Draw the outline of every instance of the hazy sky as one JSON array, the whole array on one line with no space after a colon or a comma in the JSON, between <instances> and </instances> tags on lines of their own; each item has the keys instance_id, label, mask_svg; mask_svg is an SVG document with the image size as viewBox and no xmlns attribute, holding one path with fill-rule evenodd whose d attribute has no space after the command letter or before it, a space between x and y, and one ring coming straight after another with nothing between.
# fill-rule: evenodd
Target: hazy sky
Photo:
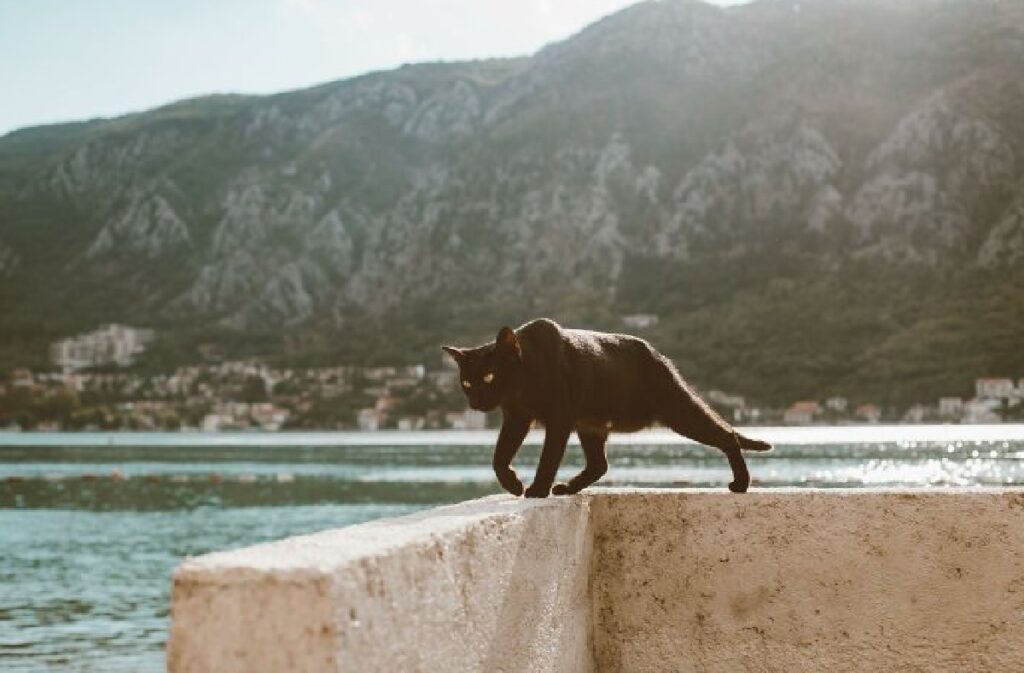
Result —
<instances>
[{"instance_id":1,"label":"hazy sky","mask_svg":"<svg viewBox=\"0 0 1024 673\"><path fill-rule=\"evenodd\" d=\"M268 93L291 89L418 61L448 60L529 54L548 42L570 35L597 18L632 4L634 0L0 0L0 135L23 126L120 114L145 109L186 97L215 92ZM738 0L714 0L719 4L736 4Z\"/></svg>"}]
</instances>

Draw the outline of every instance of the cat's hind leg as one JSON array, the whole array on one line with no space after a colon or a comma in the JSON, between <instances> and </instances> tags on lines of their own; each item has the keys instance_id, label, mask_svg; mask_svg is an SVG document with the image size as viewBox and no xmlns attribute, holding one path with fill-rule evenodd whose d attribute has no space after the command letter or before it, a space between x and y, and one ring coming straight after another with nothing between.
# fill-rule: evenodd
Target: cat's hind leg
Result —
<instances>
[{"instance_id":1,"label":"cat's hind leg","mask_svg":"<svg viewBox=\"0 0 1024 673\"><path fill-rule=\"evenodd\" d=\"M680 380L666 396L667 406L658 420L679 434L703 444L717 448L726 454L734 479L728 486L731 492L742 493L747 491L751 479L741 450L743 446L741 436L726 422L683 383Z\"/></svg>"},{"instance_id":2,"label":"cat's hind leg","mask_svg":"<svg viewBox=\"0 0 1024 673\"><path fill-rule=\"evenodd\" d=\"M735 432L729 432L709 426L710 424L700 418L692 422L680 423L676 422L666 423L672 430L699 443L717 448L726 455L733 475L733 480L728 484L729 490L735 493L745 493L749 487L750 475Z\"/></svg>"},{"instance_id":3,"label":"cat's hind leg","mask_svg":"<svg viewBox=\"0 0 1024 673\"><path fill-rule=\"evenodd\" d=\"M552 489L552 495L564 495L575 494L599 480L607 472L608 466L606 450L607 433L578 432L586 463L584 469L572 478L567 483L561 482L555 484Z\"/></svg>"}]
</instances>

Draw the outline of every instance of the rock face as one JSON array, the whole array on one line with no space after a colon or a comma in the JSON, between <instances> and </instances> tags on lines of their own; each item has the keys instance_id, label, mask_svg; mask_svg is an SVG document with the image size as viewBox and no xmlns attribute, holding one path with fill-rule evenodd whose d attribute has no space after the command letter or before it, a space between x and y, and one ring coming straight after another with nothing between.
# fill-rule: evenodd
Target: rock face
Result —
<instances>
[{"instance_id":1,"label":"rock face","mask_svg":"<svg viewBox=\"0 0 1024 673\"><path fill-rule=\"evenodd\" d=\"M413 314L440 329L457 317L463 330L540 313L599 323L630 308L675 312L764 286L764 279L743 279L743 271L771 261L781 267L835 272L865 264L940 277L1012 271L1024 255L1024 129L1019 120L1024 100L1024 9L1017 3L976 3L957 0L758 2L725 10L689 0L665 0L634 5L529 58L406 67L272 97L206 97L119 119L20 131L0 139L0 266L17 289L1 299L30 325L57 310L66 313L69 327L90 322L79 281L131 278L119 310L145 322L184 321L198 329L322 334L336 340L352 324L410 328ZM630 290L637 276L685 294L686 302ZM31 281L74 274L75 283Z\"/></svg>"},{"instance_id":2,"label":"rock face","mask_svg":"<svg viewBox=\"0 0 1024 673\"><path fill-rule=\"evenodd\" d=\"M17 255L11 248L0 241L0 277L11 276L16 272L19 262Z\"/></svg>"},{"instance_id":3,"label":"rock face","mask_svg":"<svg viewBox=\"0 0 1024 673\"><path fill-rule=\"evenodd\" d=\"M1024 261L1024 185L1018 185L1017 190L1017 195L1013 203L1002 215L997 223L989 231L986 239L979 252L979 262L986 267L1005 268Z\"/></svg>"},{"instance_id":4,"label":"rock face","mask_svg":"<svg viewBox=\"0 0 1024 673\"><path fill-rule=\"evenodd\" d=\"M766 228L790 228L795 235L808 231L827 231L838 214L844 198L835 185L843 167L837 152L816 129L802 122L770 122L756 124L727 139L720 148L708 154L692 169L686 172L675 191L669 220L663 231L663 250L682 258L695 246L705 251L734 256L760 250Z\"/></svg>"},{"instance_id":5,"label":"rock face","mask_svg":"<svg viewBox=\"0 0 1024 673\"><path fill-rule=\"evenodd\" d=\"M188 227L165 197L158 189L148 193L138 191L130 195L124 208L116 213L100 231L83 255L88 259L112 253L138 254L145 258L153 258L180 252L180 248L191 243ZM171 188L163 191L175 191Z\"/></svg>"},{"instance_id":6,"label":"rock face","mask_svg":"<svg viewBox=\"0 0 1024 673\"><path fill-rule=\"evenodd\" d=\"M1017 170L1014 152L1008 138L982 118L955 111L945 91L930 99L902 119L891 134L868 156L864 173L870 177L853 196L847 214L865 248L859 253L878 255L888 259L920 261L935 265L946 259L959 259L958 254L976 243L975 228L989 230L992 204L1005 204L1013 189Z\"/></svg>"}]
</instances>

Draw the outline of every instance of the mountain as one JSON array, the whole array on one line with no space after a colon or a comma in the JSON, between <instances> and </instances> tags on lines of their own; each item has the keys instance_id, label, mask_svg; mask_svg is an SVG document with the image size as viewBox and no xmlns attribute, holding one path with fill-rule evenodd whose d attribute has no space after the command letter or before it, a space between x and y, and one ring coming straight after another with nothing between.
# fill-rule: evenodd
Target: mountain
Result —
<instances>
[{"instance_id":1,"label":"mountain","mask_svg":"<svg viewBox=\"0 0 1024 673\"><path fill-rule=\"evenodd\" d=\"M690 0L665 0L634 5L526 58L414 65L273 96L211 96L119 118L18 130L0 139L0 365L42 364L48 341L110 320L154 327L160 336L150 366L195 360L198 344L217 343L229 356L258 354L296 363L435 361L440 341L479 341L503 325L546 314L566 324L620 330L623 313L656 313L661 321L646 334L701 386L723 388L772 403L833 393L894 405L968 391L975 375L1024 375L1024 79L1024 3L978 0L763 0L725 10Z\"/></svg>"}]
</instances>

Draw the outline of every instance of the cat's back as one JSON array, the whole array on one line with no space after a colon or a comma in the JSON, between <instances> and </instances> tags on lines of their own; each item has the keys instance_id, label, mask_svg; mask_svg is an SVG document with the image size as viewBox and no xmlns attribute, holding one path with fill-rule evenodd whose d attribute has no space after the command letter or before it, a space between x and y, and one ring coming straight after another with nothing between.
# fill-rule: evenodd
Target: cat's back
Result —
<instances>
[{"instance_id":1,"label":"cat's back","mask_svg":"<svg viewBox=\"0 0 1024 673\"><path fill-rule=\"evenodd\" d=\"M620 366L630 367L649 362L655 351L645 340L631 335L579 329L563 329L562 334L566 345L576 358L584 362L592 362L599 365L615 367Z\"/></svg>"},{"instance_id":2,"label":"cat's back","mask_svg":"<svg viewBox=\"0 0 1024 673\"><path fill-rule=\"evenodd\" d=\"M564 340L562 327L553 320L546 318L538 318L522 325L515 330L517 336L524 350L529 355L551 357L560 351Z\"/></svg>"},{"instance_id":3,"label":"cat's back","mask_svg":"<svg viewBox=\"0 0 1024 673\"><path fill-rule=\"evenodd\" d=\"M530 344L535 351L541 351L548 355L557 355L559 359L582 365L592 365L602 369L617 366L634 366L650 360L656 351L643 339L630 335L561 327L556 321L545 318L540 318L525 324L516 330L521 340Z\"/></svg>"},{"instance_id":4,"label":"cat's back","mask_svg":"<svg viewBox=\"0 0 1024 673\"><path fill-rule=\"evenodd\" d=\"M586 371L605 376L621 376L629 380L634 375L647 372L660 360L660 355L646 340L632 335L563 327L554 321L546 318L539 318L523 325L516 330L528 359L543 361L546 366L556 366L581 373Z\"/></svg>"}]
</instances>

